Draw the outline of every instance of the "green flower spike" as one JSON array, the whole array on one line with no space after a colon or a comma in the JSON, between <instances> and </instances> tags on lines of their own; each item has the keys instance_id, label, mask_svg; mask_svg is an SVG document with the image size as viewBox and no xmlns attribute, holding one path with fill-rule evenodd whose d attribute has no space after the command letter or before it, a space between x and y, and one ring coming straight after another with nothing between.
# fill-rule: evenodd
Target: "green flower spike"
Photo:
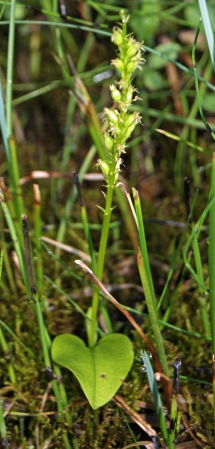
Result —
<instances>
[{"instance_id":1,"label":"green flower spike","mask_svg":"<svg viewBox=\"0 0 215 449\"><path fill-rule=\"evenodd\" d=\"M121 13L122 21L122 28L115 27L113 31L112 38L113 43L118 47L118 57L111 62L121 74L121 78L119 82L113 83L110 87L111 97L116 104L116 108L105 108L104 112L109 124L109 129L104 136L105 143L110 157L109 162L105 161L105 165L109 163L109 170L103 168L100 160L98 164L105 176L108 185L117 186L120 169L121 159L121 153L125 152L126 142L129 138L137 125L141 120L138 113L129 113L129 108L133 102L139 98L134 95L136 91L132 84L132 77L135 70L140 67L142 60L141 43L137 42L132 35L127 35L127 24L129 17L123 12Z\"/></svg>"}]
</instances>

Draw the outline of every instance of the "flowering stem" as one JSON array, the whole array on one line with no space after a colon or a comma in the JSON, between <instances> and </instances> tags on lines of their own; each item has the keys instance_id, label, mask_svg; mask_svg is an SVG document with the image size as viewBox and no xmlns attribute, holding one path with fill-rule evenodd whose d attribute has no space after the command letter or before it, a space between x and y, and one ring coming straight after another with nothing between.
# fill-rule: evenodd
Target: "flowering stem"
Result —
<instances>
[{"instance_id":1,"label":"flowering stem","mask_svg":"<svg viewBox=\"0 0 215 449\"><path fill-rule=\"evenodd\" d=\"M106 251L108 238L110 221L111 217L112 209L112 202L114 187L110 185L107 189L106 202L105 210L100 241L98 258L97 265L97 276L100 281L102 281ZM89 346L92 347L94 346L96 339L97 316L98 312L99 298L99 290L97 286L94 290L92 304L92 308L91 323L89 339Z\"/></svg>"},{"instance_id":2,"label":"flowering stem","mask_svg":"<svg viewBox=\"0 0 215 449\"><path fill-rule=\"evenodd\" d=\"M104 112L109 124L109 130L105 133L104 138L108 154L107 159L99 159L97 164L101 169L107 184L106 202L99 248L97 267L97 278L102 281L109 229L112 210L112 202L114 189L120 185L119 180L119 175L122 162L121 155L125 153L126 143L135 127L140 121L139 113L129 113L130 104L138 98L134 95L135 89L132 85L132 79L133 73L139 66L142 60L141 55L141 44L135 41L133 37L127 34L127 24L129 17L128 18L122 10L121 14L122 20L122 28L115 27L113 31L112 40L118 47L118 57L112 63L121 74L121 79L110 86L111 95L113 100L118 106L110 109L105 108ZM90 348L95 345L97 338L96 332L99 301L99 290L96 286L93 296L91 312L91 323L88 338Z\"/></svg>"}]
</instances>

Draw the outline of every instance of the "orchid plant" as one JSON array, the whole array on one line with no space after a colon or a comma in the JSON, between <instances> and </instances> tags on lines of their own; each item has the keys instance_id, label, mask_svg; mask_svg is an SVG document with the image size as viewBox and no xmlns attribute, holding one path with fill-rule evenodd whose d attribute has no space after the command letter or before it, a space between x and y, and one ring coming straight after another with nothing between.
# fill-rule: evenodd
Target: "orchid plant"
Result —
<instances>
[{"instance_id":1,"label":"orchid plant","mask_svg":"<svg viewBox=\"0 0 215 449\"><path fill-rule=\"evenodd\" d=\"M104 114L109 126L104 135L104 139L107 151L107 158L103 160L99 159L96 164L101 170L106 181L105 208L101 208L103 212L103 222L98 255L96 274L98 280L102 282L111 216L113 208L112 203L114 190L120 186L119 175L123 163L122 156L126 149L127 141L141 119L137 112L130 112L130 105L139 98L132 83L135 70L140 67L143 61L142 54L142 44L136 41L133 36L127 33L128 17L123 10L121 14L122 24L113 29L112 38L113 43L118 47L117 57L112 63L120 74L120 80L109 86L114 105L111 109L105 107ZM64 334L56 337L52 346L52 356L55 362L71 370L79 381L90 404L95 409L107 403L114 395L132 366L134 354L131 342L126 335L111 333L98 340L97 329L97 319L99 307L99 288L95 287L92 300L92 305L87 315L91 322L88 327L88 348L78 336Z\"/></svg>"}]
</instances>

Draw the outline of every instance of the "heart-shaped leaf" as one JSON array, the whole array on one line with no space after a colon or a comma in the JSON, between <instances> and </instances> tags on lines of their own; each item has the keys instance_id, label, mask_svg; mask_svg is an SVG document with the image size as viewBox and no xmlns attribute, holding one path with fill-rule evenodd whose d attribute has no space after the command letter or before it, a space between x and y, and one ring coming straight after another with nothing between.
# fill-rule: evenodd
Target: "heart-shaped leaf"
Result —
<instances>
[{"instance_id":1,"label":"heart-shaped leaf","mask_svg":"<svg viewBox=\"0 0 215 449\"><path fill-rule=\"evenodd\" d=\"M68 334L59 335L54 340L52 346L52 357L54 361L72 371L78 380L89 402L93 409L97 409L108 402L113 397L132 366L134 355L132 345L128 337L124 335L115 333L107 335L100 339L96 346L92 348L88 348L80 338L74 335Z\"/></svg>"}]
</instances>

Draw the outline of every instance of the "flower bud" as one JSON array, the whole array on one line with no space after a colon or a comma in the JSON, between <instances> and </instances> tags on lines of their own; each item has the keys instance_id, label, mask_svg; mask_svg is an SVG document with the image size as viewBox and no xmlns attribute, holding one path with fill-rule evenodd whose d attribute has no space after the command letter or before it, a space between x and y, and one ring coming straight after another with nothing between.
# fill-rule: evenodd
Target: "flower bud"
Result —
<instances>
[{"instance_id":1,"label":"flower bud","mask_svg":"<svg viewBox=\"0 0 215 449\"><path fill-rule=\"evenodd\" d=\"M104 134L104 139L106 147L107 147L108 151L111 151L112 150L114 141L113 140L111 136L107 133Z\"/></svg>"},{"instance_id":2,"label":"flower bud","mask_svg":"<svg viewBox=\"0 0 215 449\"><path fill-rule=\"evenodd\" d=\"M136 126L136 125L135 121L129 128L127 128L123 134L122 139L124 143L131 135Z\"/></svg>"},{"instance_id":3,"label":"flower bud","mask_svg":"<svg viewBox=\"0 0 215 449\"><path fill-rule=\"evenodd\" d=\"M138 123L140 123L141 119L138 113L136 112L126 117L124 124L125 124L125 130L122 137L123 138L123 142L125 142L130 136Z\"/></svg>"},{"instance_id":4,"label":"flower bud","mask_svg":"<svg viewBox=\"0 0 215 449\"><path fill-rule=\"evenodd\" d=\"M119 47L120 46L124 43L123 42L122 30L116 27L116 28L113 29L113 33L111 38L112 42Z\"/></svg>"},{"instance_id":5,"label":"flower bud","mask_svg":"<svg viewBox=\"0 0 215 449\"><path fill-rule=\"evenodd\" d=\"M111 124L112 124L116 125L118 122L118 117L119 113L113 109L104 108L104 111Z\"/></svg>"},{"instance_id":6,"label":"flower bud","mask_svg":"<svg viewBox=\"0 0 215 449\"><path fill-rule=\"evenodd\" d=\"M129 59L133 57L138 53L141 46L141 44L137 42L133 39L132 38L129 40L129 44L126 52L126 58L130 58Z\"/></svg>"},{"instance_id":7,"label":"flower bud","mask_svg":"<svg viewBox=\"0 0 215 449\"><path fill-rule=\"evenodd\" d=\"M136 118L136 113L132 113L132 114L127 115L124 122L124 127L127 128L128 128L135 122Z\"/></svg>"},{"instance_id":8,"label":"flower bud","mask_svg":"<svg viewBox=\"0 0 215 449\"><path fill-rule=\"evenodd\" d=\"M127 13L123 10L121 10L120 14L122 19L122 23L127 23L129 20L130 16L125 14Z\"/></svg>"},{"instance_id":9,"label":"flower bud","mask_svg":"<svg viewBox=\"0 0 215 449\"><path fill-rule=\"evenodd\" d=\"M109 165L107 162L102 160L103 159L98 159L97 164L97 166L99 166L102 172L105 176L108 176L110 170Z\"/></svg>"},{"instance_id":10,"label":"flower bud","mask_svg":"<svg viewBox=\"0 0 215 449\"><path fill-rule=\"evenodd\" d=\"M112 65L114 65L119 71L123 72L124 70L124 64L122 60L118 58L116 59L115 59L111 61Z\"/></svg>"},{"instance_id":11,"label":"flower bud","mask_svg":"<svg viewBox=\"0 0 215 449\"><path fill-rule=\"evenodd\" d=\"M121 144L123 143L119 144L118 144L116 148L120 156L121 153L126 153L125 148L125 144Z\"/></svg>"},{"instance_id":12,"label":"flower bud","mask_svg":"<svg viewBox=\"0 0 215 449\"><path fill-rule=\"evenodd\" d=\"M126 97L126 103L131 103L133 99L133 95L135 88L134 90L133 86L130 86L127 92Z\"/></svg>"},{"instance_id":13,"label":"flower bud","mask_svg":"<svg viewBox=\"0 0 215 449\"><path fill-rule=\"evenodd\" d=\"M131 61L126 64L126 70L127 74L132 74L138 66L140 62L140 58L138 57L136 57L131 60Z\"/></svg>"},{"instance_id":14,"label":"flower bud","mask_svg":"<svg viewBox=\"0 0 215 449\"><path fill-rule=\"evenodd\" d=\"M110 86L111 95L113 100L117 102L120 102L121 98L121 94L119 90L118 90L114 84Z\"/></svg>"},{"instance_id":15,"label":"flower bud","mask_svg":"<svg viewBox=\"0 0 215 449\"><path fill-rule=\"evenodd\" d=\"M118 180L120 171L121 171L120 168L120 167L122 163L122 159L120 158L118 158L115 169L114 184L116 184Z\"/></svg>"}]
</instances>

